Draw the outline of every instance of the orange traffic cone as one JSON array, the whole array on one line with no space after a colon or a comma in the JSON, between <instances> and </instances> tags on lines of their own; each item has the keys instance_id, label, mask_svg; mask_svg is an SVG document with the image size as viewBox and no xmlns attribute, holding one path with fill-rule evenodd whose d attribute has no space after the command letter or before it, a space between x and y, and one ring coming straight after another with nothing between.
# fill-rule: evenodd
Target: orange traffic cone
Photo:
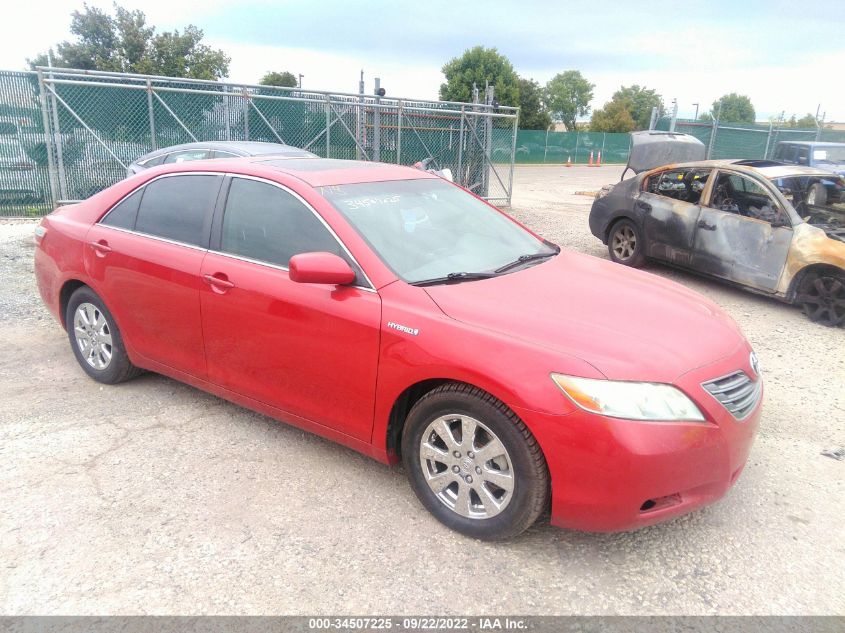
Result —
<instances>
[{"instance_id":1,"label":"orange traffic cone","mask_svg":"<svg viewBox=\"0 0 845 633\"><path fill-rule=\"evenodd\" d=\"M601 151L599 151L597 156L597 160L595 166L597 166L597 167L601 166L601 162L602 158Z\"/></svg>"},{"instance_id":2,"label":"orange traffic cone","mask_svg":"<svg viewBox=\"0 0 845 633\"><path fill-rule=\"evenodd\" d=\"M593 165L593 151L591 151L590 154L588 164L588 166L592 167Z\"/></svg>"},{"instance_id":3,"label":"orange traffic cone","mask_svg":"<svg viewBox=\"0 0 845 633\"><path fill-rule=\"evenodd\" d=\"M565 166L568 168L572 166L571 160L571 156L568 156L568 158Z\"/></svg>"}]
</instances>

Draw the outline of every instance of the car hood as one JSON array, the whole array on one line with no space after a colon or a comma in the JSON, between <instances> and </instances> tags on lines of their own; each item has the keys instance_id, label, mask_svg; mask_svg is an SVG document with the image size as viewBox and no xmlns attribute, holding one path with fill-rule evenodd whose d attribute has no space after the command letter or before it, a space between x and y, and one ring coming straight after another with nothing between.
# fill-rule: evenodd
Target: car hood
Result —
<instances>
[{"instance_id":1,"label":"car hood","mask_svg":"<svg viewBox=\"0 0 845 633\"><path fill-rule=\"evenodd\" d=\"M671 383L682 374L716 361L736 351L745 341L735 322L708 299L673 282L594 257L563 251L559 255L538 265L495 278L425 288L428 293L446 315L463 322L495 331L584 360L610 379ZM565 367L550 367L548 371L565 371Z\"/></svg>"}]
</instances>

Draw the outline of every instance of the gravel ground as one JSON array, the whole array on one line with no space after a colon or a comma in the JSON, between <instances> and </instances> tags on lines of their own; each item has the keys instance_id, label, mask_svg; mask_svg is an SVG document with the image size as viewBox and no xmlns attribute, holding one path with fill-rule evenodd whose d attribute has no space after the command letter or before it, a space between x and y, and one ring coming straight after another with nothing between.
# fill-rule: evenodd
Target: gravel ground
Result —
<instances>
[{"instance_id":1,"label":"gravel ground","mask_svg":"<svg viewBox=\"0 0 845 633\"><path fill-rule=\"evenodd\" d=\"M727 497L713 506L658 526L617 535L593 535L561 530L542 523L505 545L469 541L441 526L420 507L399 469L387 468L356 453L165 378L149 374L119 387L103 387L87 378L74 362L65 334L41 306L32 276L32 223L0 222L0 318L4 348L0 361L0 614L329 614L333 613L572 614L845 614L845 464L819 454L823 448L845 444L845 332L814 325L789 306L657 265L650 272L676 280L714 299L736 318L758 352L768 382L764 418L745 473ZM513 213L539 233L569 248L606 258L605 248L589 234L586 222L591 198L575 194L618 179L619 167L590 168L518 167Z\"/></svg>"}]
</instances>

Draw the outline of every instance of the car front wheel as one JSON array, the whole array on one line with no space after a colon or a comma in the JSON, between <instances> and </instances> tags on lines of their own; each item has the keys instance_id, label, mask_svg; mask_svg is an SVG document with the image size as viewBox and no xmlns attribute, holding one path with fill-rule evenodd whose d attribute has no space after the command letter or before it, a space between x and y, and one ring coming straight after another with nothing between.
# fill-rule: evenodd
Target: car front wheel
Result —
<instances>
[{"instance_id":1,"label":"car front wheel","mask_svg":"<svg viewBox=\"0 0 845 633\"><path fill-rule=\"evenodd\" d=\"M610 229L608 243L608 249L611 260L615 262L633 267L641 267L645 262L644 249L645 245L638 227L631 220L623 219L616 222Z\"/></svg>"},{"instance_id":2,"label":"car front wheel","mask_svg":"<svg viewBox=\"0 0 845 633\"><path fill-rule=\"evenodd\" d=\"M139 374L141 370L132 365L125 350L121 336L114 319L98 295L88 287L83 286L76 290L71 296L67 306L65 322L72 350L80 366L91 377L101 383L114 384L125 381Z\"/></svg>"},{"instance_id":3,"label":"car front wheel","mask_svg":"<svg viewBox=\"0 0 845 633\"><path fill-rule=\"evenodd\" d=\"M810 320L829 326L837 326L845 322L845 273L826 272L810 272L802 281L795 302L802 306L804 312Z\"/></svg>"},{"instance_id":4,"label":"car front wheel","mask_svg":"<svg viewBox=\"0 0 845 633\"><path fill-rule=\"evenodd\" d=\"M403 431L402 446L403 462L412 487L423 505L443 524L465 535L486 540L501 540L516 536L532 525L546 507L549 494L549 477L545 459L534 437L521 420L505 405L485 392L466 384L450 383L429 392L416 403L409 414Z\"/></svg>"}]
</instances>

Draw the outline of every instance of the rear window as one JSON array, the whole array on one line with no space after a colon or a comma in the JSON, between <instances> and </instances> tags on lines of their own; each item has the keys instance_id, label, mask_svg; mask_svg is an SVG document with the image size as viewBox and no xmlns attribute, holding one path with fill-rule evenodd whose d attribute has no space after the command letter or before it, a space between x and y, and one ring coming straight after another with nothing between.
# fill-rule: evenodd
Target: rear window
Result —
<instances>
[{"instance_id":1,"label":"rear window","mask_svg":"<svg viewBox=\"0 0 845 633\"><path fill-rule=\"evenodd\" d=\"M136 218L142 195L142 188L134 192L113 207L100 223L109 226L131 230L134 229Z\"/></svg>"},{"instance_id":2,"label":"rear window","mask_svg":"<svg viewBox=\"0 0 845 633\"><path fill-rule=\"evenodd\" d=\"M146 186L134 230L147 234L197 246L207 246L207 233L208 219L220 187L222 177L213 175L181 175L167 177L156 180Z\"/></svg>"}]
</instances>

